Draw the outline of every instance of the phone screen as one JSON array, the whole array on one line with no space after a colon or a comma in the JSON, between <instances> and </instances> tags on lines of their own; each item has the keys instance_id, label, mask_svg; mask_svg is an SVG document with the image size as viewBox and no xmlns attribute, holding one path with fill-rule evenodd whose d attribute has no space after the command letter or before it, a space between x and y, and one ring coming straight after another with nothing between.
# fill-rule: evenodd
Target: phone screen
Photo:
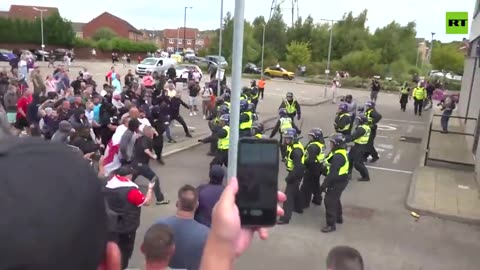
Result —
<instances>
[{"instance_id":1,"label":"phone screen","mask_svg":"<svg viewBox=\"0 0 480 270\"><path fill-rule=\"evenodd\" d=\"M237 170L237 176L239 184L239 190L236 197L236 203L240 213L242 226L273 226L276 222L277 195L278 187L279 153L277 140L265 139L242 138L239 142L239 146Z\"/></svg>"}]
</instances>

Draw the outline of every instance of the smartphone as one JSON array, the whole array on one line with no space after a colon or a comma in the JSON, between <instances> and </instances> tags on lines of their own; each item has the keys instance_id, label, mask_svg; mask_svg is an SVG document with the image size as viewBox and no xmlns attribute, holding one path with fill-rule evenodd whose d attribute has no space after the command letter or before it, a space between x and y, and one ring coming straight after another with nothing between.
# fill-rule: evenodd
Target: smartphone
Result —
<instances>
[{"instance_id":1,"label":"smartphone","mask_svg":"<svg viewBox=\"0 0 480 270\"><path fill-rule=\"evenodd\" d=\"M241 226L254 227L260 226L262 227L275 226L277 218L276 214L277 206L278 179L279 163L279 154L278 141L273 139L241 138L239 141L237 165L237 176L239 188L236 198L236 204L239 210L241 222Z\"/></svg>"}]
</instances>

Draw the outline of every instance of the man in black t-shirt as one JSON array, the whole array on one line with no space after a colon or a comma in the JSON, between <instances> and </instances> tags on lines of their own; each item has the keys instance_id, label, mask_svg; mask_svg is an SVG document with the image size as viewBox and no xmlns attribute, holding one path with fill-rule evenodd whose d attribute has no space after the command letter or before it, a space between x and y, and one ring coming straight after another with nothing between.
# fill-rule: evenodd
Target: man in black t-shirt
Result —
<instances>
[{"instance_id":1,"label":"man in black t-shirt","mask_svg":"<svg viewBox=\"0 0 480 270\"><path fill-rule=\"evenodd\" d=\"M156 203L158 205L168 204L170 200L166 200L163 193L161 192L159 180L158 176L155 173L149 166L150 159L156 160L157 158L156 154L153 153L153 138L155 133L153 128L150 126L146 126L143 130L144 135L138 138L134 144L132 160L132 165L135 171L132 177L132 181L135 181L138 176L142 176L146 178L151 182L155 182L154 191L157 200Z\"/></svg>"}]
</instances>

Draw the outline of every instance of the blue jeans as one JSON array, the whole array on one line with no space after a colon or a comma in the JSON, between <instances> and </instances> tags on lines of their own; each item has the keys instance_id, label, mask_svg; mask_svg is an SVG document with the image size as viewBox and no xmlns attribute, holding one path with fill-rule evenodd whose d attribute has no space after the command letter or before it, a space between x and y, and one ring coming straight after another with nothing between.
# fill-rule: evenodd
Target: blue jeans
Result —
<instances>
[{"instance_id":1,"label":"blue jeans","mask_svg":"<svg viewBox=\"0 0 480 270\"><path fill-rule=\"evenodd\" d=\"M443 131L448 131L448 122L450 117L452 113L452 111L448 110L444 110L442 115L441 118L441 126Z\"/></svg>"}]
</instances>

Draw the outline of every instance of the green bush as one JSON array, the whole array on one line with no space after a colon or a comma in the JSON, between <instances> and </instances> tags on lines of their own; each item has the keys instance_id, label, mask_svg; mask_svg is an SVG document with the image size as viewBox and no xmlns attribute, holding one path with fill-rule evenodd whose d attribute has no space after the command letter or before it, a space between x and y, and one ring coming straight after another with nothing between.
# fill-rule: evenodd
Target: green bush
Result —
<instances>
[{"instance_id":1,"label":"green bush","mask_svg":"<svg viewBox=\"0 0 480 270\"><path fill-rule=\"evenodd\" d=\"M350 78L340 79L341 87L346 88L359 89L370 90L371 84L371 80L359 77L348 77ZM379 80L383 91L394 92L398 92L401 85L399 82L392 80L394 81ZM327 80L323 78L311 78L304 81L307 83L311 83L325 85L325 84L329 85L333 84L331 79Z\"/></svg>"},{"instance_id":2,"label":"green bush","mask_svg":"<svg viewBox=\"0 0 480 270\"><path fill-rule=\"evenodd\" d=\"M96 43L93 40L89 39L85 39L75 38L73 44L74 47L79 48L94 48L96 47Z\"/></svg>"},{"instance_id":3,"label":"green bush","mask_svg":"<svg viewBox=\"0 0 480 270\"><path fill-rule=\"evenodd\" d=\"M157 47L153 43L141 42L135 42L127 39L117 38L113 38L109 40L107 39L101 39L96 42L92 40L75 39L75 43L74 43L76 47L81 47L85 48L86 47L97 48L104 52L115 51L125 52L132 53L139 53L156 51Z\"/></svg>"}]
</instances>

